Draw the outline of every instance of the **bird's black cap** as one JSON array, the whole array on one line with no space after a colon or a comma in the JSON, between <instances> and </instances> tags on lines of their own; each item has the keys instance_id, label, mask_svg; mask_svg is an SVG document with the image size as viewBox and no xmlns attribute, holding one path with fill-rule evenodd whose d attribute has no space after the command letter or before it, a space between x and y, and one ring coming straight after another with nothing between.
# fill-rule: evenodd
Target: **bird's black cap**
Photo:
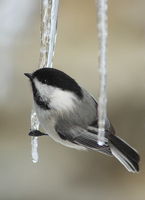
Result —
<instances>
[{"instance_id":1,"label":"bird's black cap","mask_svg":"<svg viewBox=\"0 0 145 200\"><path fill-rule=\"evenodd\" d=\"M63 90L71 91L72 92L78 96L80 98L84 97L83 96L82 90L80 86L78 85L76 81L69 76L63 72L59 70L52 68L41 68L34 72L32 75L33 78L37 78L41 83L49 85L60 88ZM29 75L25 74L25 75L29 77ZM31 79L31 76L30 77Z\"/></svg>"}]
</instances>

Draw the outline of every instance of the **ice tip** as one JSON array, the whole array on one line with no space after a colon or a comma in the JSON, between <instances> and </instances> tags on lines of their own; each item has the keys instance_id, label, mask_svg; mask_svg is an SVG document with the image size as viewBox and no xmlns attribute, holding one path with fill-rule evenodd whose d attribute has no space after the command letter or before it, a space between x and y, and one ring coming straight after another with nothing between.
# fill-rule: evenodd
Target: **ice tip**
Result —
<instances>
[{"instance_id":1,"label":"ice tip","mask_svg":"<svg viewBox=\"0 0 145 200\"><path fill-rule=\"evenodd\" d=\"M105 143L106 142L102 139L100 140L98 140L97 143L99 146L103 146Z\"/></svg>"},{"instance_id":2,"label":"ice tip","mask_svg":"<svg viewBox=\"0 0 145 200\"><path fill-rule=\"evenodd\" d=\"M38 163L38 160L34 160L33 158L32 162L35 164Z\"/></svg>"},{"instance_id":3,"label":"ice tip","mask_svg":"<svg viewBox=\"0 0 145 200\"><path fill-rule=\"evenodd\" d=\"M104 144L104 142L100 141L98 141L98 145L101 146L105 145Z\"/></svg>"}]
</instances>

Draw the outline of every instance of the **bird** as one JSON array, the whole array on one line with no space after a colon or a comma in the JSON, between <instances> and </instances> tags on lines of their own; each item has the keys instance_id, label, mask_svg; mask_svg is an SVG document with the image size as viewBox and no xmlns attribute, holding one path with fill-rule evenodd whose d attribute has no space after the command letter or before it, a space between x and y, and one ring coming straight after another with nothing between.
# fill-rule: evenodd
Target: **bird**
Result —
<instances>
[{"instance_id":1,"label":"bird","mask_svg":"<svg viewBox=\"0 0 145 200\"><path fill-rule=\"evenodd\" d=\"M98 145L98 106L97 102L94 97L81 86L75 80L65 73L57 69L53 68L42 68L30 73L23 74L29 78L32 90L34 103L34 107L39 121L44 133L38 130L31 130L29 134L31 136L38 136L47 135L57 142L68 147L73 148L79 150L92 150L100 152L105 154L109 156L113 156L130 172L134 173L139 172L139 165L140 157L137 151L128 144L122 139L116 135L115 129L107 117L106 116L105 123L105 141L104 145Z\"/></svg>"}]
</instances>

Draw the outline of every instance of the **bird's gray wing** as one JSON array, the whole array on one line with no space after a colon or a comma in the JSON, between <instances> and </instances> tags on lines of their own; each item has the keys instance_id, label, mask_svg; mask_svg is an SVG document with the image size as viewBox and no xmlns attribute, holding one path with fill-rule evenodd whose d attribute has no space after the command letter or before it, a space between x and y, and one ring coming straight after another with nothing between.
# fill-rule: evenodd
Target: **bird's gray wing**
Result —
<instances>
[{"instance_id":1,"label":"bird's gray wing","mask_svg":"<svg viewBox=\"0 0 145 200\"><path fill-rule=\"evenodd\" d=\"M108 121L108 117L105 122L105 132L107 137L107 134L111 134L115 135L115 130L113 126L109 120ZM94 121L90 124L90 126L88 127L92 128L92 133L93 131L93 129L96 128L98 129L98 119ZM96 132L95 130L94 132Z\"/></svg>"},{"instance_id":2,"label":"bird's gray wing","mask_svg":"<svg viewBox=\"0 0 145 200\"><path fill-rule=\"evenodd\" d=\"M97 129L95 130L94 126L93 129L89 127L86 129L79 127L75 126L68 129L62 130L58 129L56 130L62 139L67 140L75 144L77 144L86 147L86 148L96 150L109 155L112 155L108 144L108 140L106 138L106 142L105 145L101 146L98 145L97 140L98 138L97 133Z\"/></svg>"},{"instance_id":3,"label":"bird's gray wing","mask_svg":"<svg viewBox=\"0 0 145 200\"><path fill-rule=\"evenodd\" d=\"M115 135L115 130L113 126L107 117L105 123L105 128L106 134L110 133L114 135ZM95 103L96 107L95 108L97 117L90 125L90 127L93 126L91 127L98 128L98 104L94 97L91 95L91 97Z\"/></svg>"}]
</instances>

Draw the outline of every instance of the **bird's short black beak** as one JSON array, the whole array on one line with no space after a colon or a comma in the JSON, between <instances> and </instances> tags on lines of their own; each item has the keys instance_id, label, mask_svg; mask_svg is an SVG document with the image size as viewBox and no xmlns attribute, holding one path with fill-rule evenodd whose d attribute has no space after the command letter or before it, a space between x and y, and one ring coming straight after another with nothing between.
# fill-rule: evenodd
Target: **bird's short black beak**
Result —
<instances>
[{"instance_id":1,"label":"bird's short black beak","mask_svg":"<svg viewBox=\"0 0 145 200\"><path fill-rule=\"evenodd\" d=\"M24 73L25 77L26 75L31 81L32 79L32 74L30 73Z\"/></svg>"}]
</instances>

